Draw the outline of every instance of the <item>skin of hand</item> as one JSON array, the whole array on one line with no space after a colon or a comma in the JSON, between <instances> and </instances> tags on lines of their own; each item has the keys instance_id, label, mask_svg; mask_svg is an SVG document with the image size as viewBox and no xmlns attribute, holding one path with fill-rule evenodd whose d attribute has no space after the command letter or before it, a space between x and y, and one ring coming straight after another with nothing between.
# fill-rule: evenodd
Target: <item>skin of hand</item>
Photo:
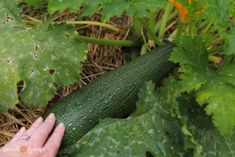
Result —
<instances>
[{"instance_id":1,"label":"skin of hand","mask_svg":"<svg viewBox=\"0 0 235 157\"><path fill-rule=\"evenodd\" d=\"M54 128L55 122L55 117L53 113L51 113L44 121L41 117L36 120L28 130L27 131L24 127L19 130L10 142L1 148L0 149L0 156L3 157L55 157L58 151L64 134L65 128L64 124L60 123L59 125Z\"/></svg>"}]
</instances>

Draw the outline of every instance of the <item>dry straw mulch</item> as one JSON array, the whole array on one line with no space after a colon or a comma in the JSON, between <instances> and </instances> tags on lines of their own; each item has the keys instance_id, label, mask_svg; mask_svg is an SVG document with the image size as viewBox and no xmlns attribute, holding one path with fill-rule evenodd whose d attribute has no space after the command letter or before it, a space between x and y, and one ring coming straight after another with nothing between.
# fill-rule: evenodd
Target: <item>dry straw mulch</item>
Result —
<instances>
[{"instance_id":1,"label":"dry straw mulch","mask_svg":"<svg viewBox=\"0 0 235 157\"><path fill-rule=\"evenodd\" d=\"M47 105L52 105L75 90L82 87L106 72L121 65L125 64L120 47L112 46L102 46L98 45L88 44L88 48L89 52L87 60L84 63L84 69L81 75L80 81L73 85L58 89L57 93L52 101ZM16 108L0 114L0 147L7 143L15 134L21 127L29 128L32 122L40 116L42 116L45 109L43 108L31 108L27 107L23 104L17 104ZM96 38L100 38L119 39L125 39L128 35L131 21L128 16L124 16L120 18L114 18L109 22L113 25L126 31L119 33L113 32L98 26L88 26L78 27L78 31L83 34L90 37ZM28 7L24 8L25 14L21 16L27 17L32 16L39 19L43 17L42 10L32 12L32 10ZM54 15L54 21L64 19L62 18L70 16L72 17L76 15L70 14L66 12L64 13ZM86 19L92 21L100 21L101 15L97 14L93 16Z\"/></svg>"}]
</instances>

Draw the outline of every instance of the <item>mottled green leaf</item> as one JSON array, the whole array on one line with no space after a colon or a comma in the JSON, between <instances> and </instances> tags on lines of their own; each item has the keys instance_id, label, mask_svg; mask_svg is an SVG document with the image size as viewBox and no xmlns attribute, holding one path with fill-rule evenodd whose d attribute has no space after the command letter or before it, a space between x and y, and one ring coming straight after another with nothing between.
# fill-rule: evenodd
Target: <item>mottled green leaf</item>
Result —
<instances>
[{"instance_id":1,"label":"mottled green leaf","mask_svg":"<svg viewBox=\"0 0 235 157\"><path fill-rule=\"evenodd\" d=\"M53 13L57 11L62 11L68 8L69 8L73 11L77 11L80 6L83 6L83 14L84 16L88 16L93 14L98 11L99 5L102 9L102 13L103 17L102 16L103 21L108 21L111 17L116 16L120 16L125 12L127 12L130 16L135 15L139 17L145 17L149 15L149 12L156 12L160 7L164 7L167 2L168 1L162 0L144 0L146 1L138 0L130 0L132 1L126 0L117 0L119 1L113 0L79 0L75 1L75 0L70 1L62 0L49 0L48 9L50 13Z\"/></svg>"},{"instance_id":2,"label":"mottled green leaf","mask_svg":"<svg viewBox=\"0 0 235 157\"><path fill-rule=\"evenodd\" d=\"M1 31L0 44L1 49L0 52L0 69L1 74L0 77L1 84L0 85L0 112L2 111L6 111L7 109L12 108L19 102L18 98L17 89L17 84L20 79L19 78L18 73L16 69L16 67L13 62L13 58L9 56L5 55L7 54L9 50L5 47L4 43L1 41L2 39L7 40L7 39L2 32L6 30L7 29L9 24L13 25L17 24L19 8L17 7L18 1L14 0L10 1L6 0L2 0L1 2L0 0L0 33ZM13 45L10 46L13 47Z\"/></svg>"},{"instance_id":3,"label":"mottled green leaf","mask_svg":"<svg viewBox=\"0 0 235 157\"><path fill-rule=\"evenodd\" d=\"M186 92L196 91L197 100L201 106L208 104L205 109L208 115L213 115L213 121L215 125L223 135L231 135L233 129L235 125L235 119L233 115L235 114L235 83L234 79L235 73L234 67L235 67L234 62L231 57L226 58L224 65L215 70L209 66L208 61L208 53L204 47L204 43L202 42L200 38L190 38L186 37L181 39L180 47L175 49L171 57L171 60L177 63L180 63L181 80L182 86Z\"/></svg>"},{"instance_id":4,"label":"mottled green leaf","mask_svg":"<svg viewBox=\"0 0 235 157\"><path fill-rule=\"evenodd\" d=\"M129 9L129 3L125 0L114 1L110 0L111 1L104 2L102 6L102 20L104 21L108 21L111 17L116 16L120 17L125 11Z\"/></svg>"},{"instance_id":5,"label":"mottled green leaf","mask_svg":"<svg viewBox=\"0 0 235 157\"><path fill-rule=\"evenodd\" d=\"M197 96L197 101L201 104L209 103L208 104L206 108L206 112L210 115L213 115L213 121L216 127L218 127L221 133L223 134L227 134L231 135L233 129L235 125L235 116L234 118L235 110L235 82L234 78L235 72L235 63L231 62L224 65L220 70L217 75L218 76L211 77L203 87L198 91Z\"/></svg>"},{"instance_id":6,"label":"mottled green leaf","mask_svg":"<svg viewBox=\"0 0 235 157\"><path fill-rule=\"evenodd\" d=\"M199 37L194 39L189 38L185 37L185 38L180 39L179 47L175 48L174 51L170 57L170 60L176 63L180 63L180 67L179 71L181 72L180 79L181 77L183 86L184 90L189 91L195 90L200 88L205 82L207 78L208 68L209 70L208 61L208 54L205 47L203 43Z\"/></svg>"},{"instance_id":7,"label":"mottled green leaf","mask_svg":"<svg viewBox=\"0 0 235 157\"><path fill-rule=\"evenodd\" d=\"M214 81L210 83L208 81L208 85L199 90L197 94L197 101L202 104L207 103L209 103L207 107L206 106L206 110L209 115L213 115L213 120L215 125L218 127L222 134L230 134L230 136L235 125L235 116L234 118L235 110L235 88L229 85L223 84L219 84L220 80L214 80L216 81ZM217 82L217 81L218 81L218 85Z\"/></svg>"},{"instance_id":8,"label":"mottled green leaf","mask_svg":"<svg viewBox=\"0 0 235 157\"><path fill-rule=\"evenodd\" d=\"M194 100L191 99L190 101L181 103L181 109L182 117L186 117L184 118L187 119L187 128L190 132L192 134L192 138L197 142L197 147L200 147L200 151L201 150L199 154L194 155L194 157L235 157L235 136L234 131L231 137L225 137L221 135L218 131L213 125L211 119L211 117L208 117L202 108L197 105ZM195 146L194 149L198 149Z\"/></svg>"},{"instance_id":9,"label":"mottled green leaf","mask_svg":"<svg viewBox=\"0 0 235 157\"><path fill-rule=\"evenodd\" d=\"M233 9L234 9L235 4L233 0L219 0L195 1L191 1L191 3L190 4L188 0L177 0L180 2L188 9L190 15L194 20L198 20L199 21L203 19L213 23L217 25L215 26L220 26L222 29L227 26L227 25L229 22L229 18L233 15L234 11Z\"/></svg>"},{"instance_id":10,"label":"mottled green leaf","mask_svg":"<svg viewBox=\"0 0 235 157\"><path fill-rule=\"evenodd\" d=\"M225 56L224 59L224 64L223 66L219 68L218 73L224 78L226 78L226 82L229 84L231 84L235 85L235 79L234 75L235 71L235 64L234 57L229 56Z\"/></svg>"},{"instance_id":11,"label":"mottled green leaf","mask_svg":"<svg viewBox=\"0 0 235 157\"><path fill-rule=\"evenodd\" d=\"M16 69L9 58L9 61L0 59L1 74L0 79L1 82L0 87L0 112L5 111L10 108L12 108L18 103L17 84L18 80L19 82L19 77L18 77Z\"/></svg>"},{"instance_id":12,"label":"mottled green leaf","mask_svg":"<svg viewBox=\"0 0 235 157\"><path fill-rule=\"evenodd\" d=\"M76 42L70 32L66 30L70 30L64 26L50 27L45 23L34 28L26 28L21 25L18 15L19 11L17 6L19 1L10 1L4 0L0 2L0 35L1 33L0 42L0 68L1 74L0 79L2 83L0 87L0 110L6 110L13 107L18 103L17 84L20 80L23 80L24 84L23 88L20 94L21 99L27 106L35 106L46 105L48 102L55 94L56 86L63 86L71 84L79 80L79 76L82 66L81 62L86 58L86 54L87 52L84 44Z\"/></svg>"},{"instance_id":13,"label":"mottled green leaf","mask_svg":"<svg viewBox=\"0 0 235 157\"><path fill-rule=\"evenodd\" d=\"M145 17L149 15L149 11L150 12L154 13L155 12L160 8L164 8L167 2L168 1L162 0L134 0L130 2L130 7L126 11L131 15L136 15L138 17Z\"/></svg>"},{"instance_id":14,"label":"mottled green leaf","mask_svg":"<svg viewBox=\"0 0 235 157\"><path fill-rule=\"evenodd\" d=\"M181 84L176 80L172 78L167 78L169 79L164 80L164 83L162 87L161 88L160 92L158 93L158 97L157 99L161 105L158 105L157 108L158 114L163 116L166 117L173 117L177 115L178 113L178 103L177 98L181 96L182 92L184 92L184 88L182 88Z\"/></svg>"},{"instance_id":15,"label":"mottled green leaf","mask_svg":"<svg viewBox=\"0 0 235 157\"><path fill-rule=\"evenodd\" d=\"M49 0L48 3L48 9L49 13L53 13L57 11L62 11L68 8L69 8L73 11L77 11L79 6L82 4L82 0Z\"/></svg>"},{"instance_id":16,"label":"mottled green leaf","mask_svg":"<svg viewBox=\"0 0 235 157\"><path fill-rule=\"evenodd\" d=\"M23 2L27 2L26 3L31 5L38 6L42 5L45 1L46 0L23 0Z\"/></svg>"},{"instance_id":17,"label":"mottled green leaf","mask_svg":"<svg viewBox=\"0 0 235 157\"><path fill-rule=\"evenodd\" d=\"M225 27L229 23L229 19L232 14L231 13L231 9L229 8L234 8L233 1L234 0L214 0L212 1L208 1L207 9L206 9L204 14L203 15L206 19L212 21L220 26Z\"/></svg>"},{"instance_id":18,"label":"mottled green leaf","mask_svg":"<svg viewBox=\"0 0 235 157\"><path fill-rule=\"evenodd\" d=\"M0 26L4 25L6 23L16 23L17 20L19 20L18 14L20 11L20 10L17 5L18 5L19 0L10 0L12 1L6 0L1 0L0 3Z\"/></svg>"},{"instance_id":19,"label":"mottled green leaf","mask_svg":"<svg viewBox=\"0 0 235 157\"><path fill-rule=\"evenodd\" d=\"M91 3L87 5L86 5L84 10L82 14L84 16L88 16L93 14L96 13L99 7L99 3Z\"/></svg>"},{"instance_id":20,"label":"mottled green leaf","mask_svg":"<svg viewBox=\"0 0 235 157\"><path fill-rule=\"evenodd\" d=\"M0 35L1 33L0 42L0 67L2 84L0 90L1 95L0 106L1 110L5 110L14 106L18 102L17 87L17 83L21 80L23 80L24 84L23 88L20 94L21 99L27 106L35 106L46 105L50 99L54 96L55 92L57 86L63 86L72 84L79 80L79 77L82 67L81 61L85 60L87 51L85 45L86 44L76 42L73 38L73 34L69 31L70 29L64 26L48 26L48 24L42 24L33 28L26 28L22 26L18 17L17 1L1 1L0 4ZM7 79L8 81L2 81Z\"/></svg>"},{"instance_id":21,"label":"mottled green leaf","mask_svg":"<svg viewBox=\"0 0 235 157\"><path fill-rule=\"evenodd\" d=\"M195 137L197 139L198 143L202 145L203 149L202 154L201 156L208 157L235 157L235 135L231 135L233 136L230 138L222 136L221 135L215 128L211 128L213 129L198 129L196 134Z\"/></svg>"},{"instance_id":22,"label":"mottled green leaf","mask_svg":"<svg viewBox=\"0 0 235 157\"><path fill-rule=\"evenodd\" d=\"M235 41L235 30L233 27L232 29L228 35L228 39L226 41L226 45L224 54L229 55L235 55L235 43L234 45Z\"/></svg>"},{"instance_id":23,"label":"mottled green leaf","mask_svg":"<svg viewBox=\"0 0 235 157\"><path fill-rule=\"evenodd\" d=\"M147 112L147 111L151 110L153 106L157 99L156 93L155 90L155 84L152 82L150 81L146 83L139 91L138 96L138 100L136 104L137 105L137 109L133 115L132 116L140 115Z\"/></svg>"},{"instance_id":24,"label":"mottled green leaf","mask_svg":"<svg viewBox=\"0 0 235 157\"><path fill-rule=\"evenodd\" d=\"M172 141L166 132L170 130L177 130L175 125L168 121L162 119L153 112L148 112L150 113L135 117L131 118L127 120L119 120L107 119L101 124L82 138L80 141L79 150L75 156L80 157L92 155L95 156L118 156L116 157L123 156L128 157L141 156L145 156L148 152L155 156L163 157L164 156L180 156L180 152L176 151L173 147Z\"/></svg>"}]
</instances>

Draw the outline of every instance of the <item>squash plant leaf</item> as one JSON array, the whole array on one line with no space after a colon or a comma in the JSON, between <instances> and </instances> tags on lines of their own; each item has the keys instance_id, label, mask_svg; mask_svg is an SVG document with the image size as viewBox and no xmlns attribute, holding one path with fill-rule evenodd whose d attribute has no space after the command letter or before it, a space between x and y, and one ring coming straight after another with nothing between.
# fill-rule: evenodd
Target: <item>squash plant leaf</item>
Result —
<instances>
[{"instance_id":1,"label":"squash plant leaf","mask_svg":"<svg viewBox=\"0 0 235 157\"><path fill-rule=\"evenodd\" d=\"M177 127L169 121L160 118L155 112L151 111L146 114L128 119L129 120L121 120L107 119L103 121L100 125L86 135L80 141L80 145L78 145L78 151L74 157L81 157L90 155L97 156L102 156L106 157L113 156L124 156L128 157L137 156L145 156L146 154L150 154L154 156L164 157L173 156L180 156L181 152L172 147L175 145L173 144L174 140L172 142L171 136L166 134L171 130L177 131Z\"/></svg>"},{"instance_id":2,"label":"squash plant leaf","mask_svg":"<svg viewBox=\"0 0 235 157\"><path fill-rule=\"evenodd\" d=\"M148 0L144 1L140 0L130 0L132 1L126 0L118 0L120 1L112 0L95 0L97 1L91 0L79 0L75 1L75 0L71 1L61 0L49 0L48 7L48 9L49 13L53 13L57 11L62 11L68 8L69 8L73 11L78 11L79 7L83 6L83 7L82 11L84 16L88 16L93 14L98 11L99 6L100 7L102 8L102 12L103 18L102 16L103 21L108 21L111 17L116 16L120 16L125 12L132 16L133 15L135 15L139 17L144 17L150 14L148 13L150 12L154 12L161 7L164 7L167 2L168 1L162 0Z\"/></svg>"},{"instance_id":3,"label":"squash plant leaf","mask_svg":"<svg viewBox=\"0 0 235 157\"><path fill-rule=\"evenodd\" d=\"M232 137L228 137L222 136L212 123L211 118L212 117L207 116L203 108L199 107L195 100L191 98L189 100L185 101L181 101L180 106L181 117L185 117L186 120L187 118L187 129L191 134L193 138L200 148L201 151L196 155L200 156L217 157L215 156L224 157L231 157L235 156L235 132L233 131ZM196 149L196 147L193 148Z\"/></svg>"},{"instance_id":4,"label":"squash plant leaf","mask_svg":"<svg viewBox=\"0 0 235 157\"><path fill-rule=\"evenodd\" d=\"M100 124L83 137L76 145L77 149L72 156L76 157L85 156L102 156L106 157L113 156L124 156L128 157L139 156L157 156L161 157L176 156L182 156L182 138L178 127L174 121L166 120L156 113L158 105L161 105L156 101L156 97L154 97L152 92L154 88L153 83L149 82L140 92L139 95L140 99L138 103L137 110L138 114L135 114L126 119L107 119L103 120ZM148 107L152 106L150 110L146 110L145 108L150 108Z\"/></svg>"},{"instance_id":5,"label":"squash plant leaf","mask_svg":"<svg viewBox=\"0 0 235 157\"><path fill-rule=\"evenodd\" d=\"M17 85L18 80L19 82L19 77L17 74L16 68L9 62L3 62L1 58L0 57L0 62L1 72L0 81L2 82L0 85L0 111L5 111L10 108L13 108L18 102Z\"/></svg>"},{"instance_id":6,"label":"squash plant leaf","mask_svg":"<svg viewBox=\"0 0 235 157\"><path fill-rule=\"evenodd\" d=\"M19 102L18 98L20 95L21 100L28 106L37 106L46 105L50 99L54 96L55 92L57 86L65 86L74 83L79 80L79 76L82 69L82 65L81 62L85 60L87 52L85 44L77 42L73 37L74 33L69 30L66 26L59 25L57 26L51 26L45 23L32 28L27 28L20 24L20 21L17 21L17 12L15 12L15 8L17 8L17 1L13 1L14 3L7 1L0 1L0 18L1 22L0 27L0 31L1 35L0 40L0 68L1 74L0 79L2 82L0 88L0 110L3 111L13 107ZM18 96L17 91L17 83L23 80L23 88Z\"/></svg>"},{"instance_id":7,"label":"squash plant leaf","mask_svg":"<svg viewBox=\"0 0 235 157\"><path fill-rule=\"evenodd\" d=\"M45 1L46 0L24 0L22 1L31 5L38 6L42 5Z\"/></svg>"},{"instance_id":8,"label":"squash plant leaf","mask_svg":"<svg viewBox=\"0 0 235 157\"><path fill-rule=\"evenodd\" d=\"M204 17L206 17L206 20L212 21L216 24L223 27L223 28L226 27L229 22L229 19L232 15L232 10L230 9L234 8L234 1L232 0L214 0L212 1L208 1L208 6L206 10L205 11Z\"/></svg>"},{"instance_id":9,"label":"squash plant leaf","mask_svg":"<svg viewBox=\"0 0 235 157\"><path fill-rule=\"evenodd\" d=\"M225 49L224 47L225 50L223 54L228 55L235 55L235 43L234 45L235 41L235 28L233 28L229 31L231 32L228 34L228 39L226 40Z\"/></svg>"},{"instance_id":10,"label":"squash plant leaf","mask_svg":"<svg viewBox=\"0 0 235 157\"><path fill-rule=\"evenodd\" d=\"M85 45L82 43L77 43L73 37L67 31L66 27L62 26L51 27L46 24L44 24L31 29L25 28L15 28L10 26L6 27L0 27L0 33L3 35L0 37L1 47L0 54L2 62L6 63L10 60L11 64L15 65L15 70L19 76L24 82L24 87L20 95L24 103L30 106L37 106L46 105L49 100L54 96L56 87L55 85L62 86L72 84L79 80L79 77L82 67L81 61L85 60L87 51ZM4 75L0 76L4 78ZM13 83L16 85L17 82Z\"/></svg>"},{"instance_id":11,"label":"squash plant leaf","mask_svg":"<svg viewBox=\"0 0 235 157\"><path fill-rule=\"evenodd\" d=\"M235 125L235 119L233 115L235 114L235 79L234 81L235 70L234 69L235 65L234 61L232 57L226 57L224 66L219 67L215 70L209 66L208 61L208 53L203 45L204 45L199 36L195 38L187 37L183 37L180 43L178 48L176 48L171 56L171 60L175 62L180 64L181 80L182 86L186 92L196 91L196 96L198 103L202 106L207 104L205 109L208 115L212 115L214 124L219 130L223 135L231 135L233 129Z\"/></svg>"},{"instance_id":12,"label":"squash plant leaf","mask_svg":"<svg viewBox=\"0 0 235 157\"><path fill-rule=\"evenodd\" d=\"M235 134L233 133L234 134L230 137L225 137L220 134L217 129L212 127L213 128L201 129L197 128L197 131L194 127L196 134L195 132L194 138L198 140L196 141L201 145L203 149L202 148L201 156L215 157L219 156L220 157L231 157L235 156L235 151L234 153L235 145Z\"/></svg>"},{"instance_id":13,"label":"squash plant leaf","mask_svg":"<svg viewBox=\"0 0 235 157\"><path fill-rule=\"evenodd\" d=\"M19 0L14 0L10 1L6 0L1 0L0 3L0 26L4 25L6 23L17 23L18 19L19 21L19 17L18 15L20 11L20 10L17 5L18 5Z\"/></svg>"},{"instance_id":14,"label":"squash plant leaf","mask_svg":"<svg viewBox=\"0 0 235 157\"><path fill-rule=\"evenodd\" d=\"M120 17L129 7L129 3L125 0L113 1L109 1L111 0L104 2L106 1L102 0L103 4L102 2L102 20L106 22L107 20L108 22L110 18L116 16Z\"/></svg>"},{"instance_id":15,"label":"squash plant leaf","mask_svg":"<svg viewBox=\"0 0 235 157\"><path fill-rule=\"evenodd\" d=\"M190 37L184 37L182 38L181 38L179 42L180 42L178 47L174 49L174 51L170 57L170 60L176 63L180 63L180 67L179 72L181 73L180 78L182 79L182 83L185 91L190 91L199 89L205 82L207 78L207 73L209 73L208 68L209 70L208 61L208 54L204 45L199 37L195 37L197 38L193 39Z\"/></svg>"},{"instance_id":16,"label":"squash plant leaf","mask_svg":"<svg viewBox=\"0 0 235 157\"><path fill-rule=\"evenodd\" d=\"M155 91L155 84L151 81L147 82L139 91L138 96L138 101L136 102L137 108L137 110L131 115L133 116L140 115L147 112L152 109L153 106L156 101L157 97L156 96L157 93ZM146 105L143 105L144 104Z\"/></svg>"},{"instance_id":17,"label":"squash plant leaf","mask_svg":"<svg viewBox=\"0 0 235 157\"><path fill-rule=\"evenodd\" d=\"M0 55L0 66L1 70L0 81L2 82L0 85L0 111L5 111L10 108L14 107L18 102L17 86L17 82L20 80L18 75L17 72L16 67L12 62L12 58L5 57L2 55L8 53L8 51L4 44L3 44L2 40L6 40L6 38L3 33L0 38L0 48L1 46ZM19 10L17 6L17 2L19 1L13 1L3 0L1 1L0 2L0 33L4 32L7 27L8 24L14 25L17 23Z\"/></svg>"},{"instance_id":18,"label":"squash plant leaf","mask_svg":"<svg viewBox=\"0 0 235 157\"><path fill-rule=\"evenodd\" d=\"M200 21L201 19L206 20L209 22L211 22L222 28L226 27L229 22L229 18L233 15L234 15L234 8L235 4L233 0L205 0L207 1L199 0L170 0L171 3L175 3L176 7L178 6L179 11L181 11L184 16L188 16L193 17L194 21L196 19Z\"/></svg>"}]
</instances>

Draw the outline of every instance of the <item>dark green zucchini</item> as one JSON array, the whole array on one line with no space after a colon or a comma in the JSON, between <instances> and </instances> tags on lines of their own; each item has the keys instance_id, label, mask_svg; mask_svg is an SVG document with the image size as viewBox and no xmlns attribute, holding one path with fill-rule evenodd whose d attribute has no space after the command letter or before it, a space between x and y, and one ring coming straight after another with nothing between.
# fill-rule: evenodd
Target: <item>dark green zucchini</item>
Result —
<instances>
[{"instance_id":1,"label":"dark green zucchini","mask_svg":"<svg viewBox=\"0 0 235 157\"><path fill-rule=\"evenodd\" d=\"M173 68L174 64L168 61L169 55L174 45L169 43L162 47L157 48L121 67L113 70L95 80L88 85L80 89L68 96L62 99L56 106L52 106L48 111L46 115L52 112L56 115L57 123L62 122L66 125L66 130L64 138L62 143L62 147L69 146L77 141L85 134L90 130L102 119L108 117L117 117L121 118L126 116L135 109L135 102L139 88L147 81L151 80L154 81L158 81L165 75Z\"/></svg>"}]
</instances>

